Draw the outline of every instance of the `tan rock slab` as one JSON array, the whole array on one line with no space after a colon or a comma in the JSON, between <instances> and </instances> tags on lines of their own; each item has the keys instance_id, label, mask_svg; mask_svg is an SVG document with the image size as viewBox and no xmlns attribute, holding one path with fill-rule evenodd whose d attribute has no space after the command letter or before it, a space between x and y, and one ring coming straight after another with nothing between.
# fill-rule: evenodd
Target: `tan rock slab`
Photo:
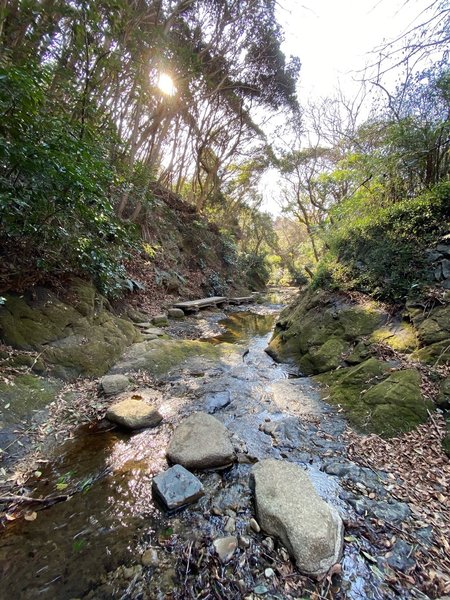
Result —
<instances>
[{"instance_id":1,"label":"tan rock slab","mask_svg":"<svg viewBox=\"0 0 450 600\"><path fill-rule=\"evenodd\" d=\"M340 558L343 541L343 523L336 510L323 501L318 495L305 471L293 463L271 459L260 461L252 470L252 477L258 521L263 531L279 539L286 547L302 573L317 576L324 575Z\"/></svg>"},{"instance_id":2,"label":"tan rock slab","mask_svg":"<svg viewBox=\"0 0 450 600\"><path fill-rule=\"evenodd\" d=\"M154 427L160 423L163 417L155 407L149 405L142 400L131 398L127 398L110 406L106 414L107 419L125 428L130 430Z\"/></svg>"},{"instance_id":3,"label":"tan rock slab","mask_svg":"<svg viewBox=\"0 0 450 600\"><path fill-rule=\"evenodd\" d=\"M235 456L229 433L225 426L216 418L206 413L199 412L191 415L187 418L176 428L166 454L170 462L183 465L186 469L203 469L223 467L231 464L234 460Z\"/></svg>"}]
</instances>

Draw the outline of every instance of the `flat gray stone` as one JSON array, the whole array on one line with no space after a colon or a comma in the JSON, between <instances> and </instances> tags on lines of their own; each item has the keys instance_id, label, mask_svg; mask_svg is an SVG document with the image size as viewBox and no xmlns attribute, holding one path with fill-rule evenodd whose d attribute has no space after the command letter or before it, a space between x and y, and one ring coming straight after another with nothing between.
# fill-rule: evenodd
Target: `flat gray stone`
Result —
<instances>
[{"instance_id":1,"label":"flat gray stone","mask_svg":"<svg viewBox=\"0 0 450 600\"><path fill-rule=\"evenodd\" d=\"M157 496L161 499L169 510L175 509L195 501L205 494L200 480L182 466L176 465L164 472L159 474L153 478L152 487Z\"/></svg>"},{"instance_id":2,"label":"flat gray stone","mask_svg":"<svg viewBox=\"0 0 450 600\"><path fill-rule=\"evenodd\" d=\"M317 576L323 575L340 559L343 542L343 526L342 521L336 510L324 502L318 495L305 471L293 463L268 459L260 462L252 468L252 484L254 489L256 510L258 521L263 531L281 540L295 560L301 573Z\"/></svg>"},{"instance_id":3,"label":"flat gray stone","mask_svg":"<svg viewBox=\"0 0 450 600\"><path fill-rule=\"evenodd\" d=\"M156 408L150 406L142 400L131 398L127 398L114 404L108 408L106 415L107 419L125 428L130 430L154 427L160 423L163 418Z\"/></svg>"},{"instance_id":4,"label":"flat gray stone","mask_svg":"<svg viewBox=\"0 0 450 600\"><path fill-rule=\"evenodd\" d=\"M103 393L108 396L118 394L125 391L130 385L130 380L126 376L119 374L115 375L106 375L101 379L100 383Z\"/></svg>"},{"instance_id":5,"label":"flat gray stone","mask_svg":"<svg viewBox=\"0 0 450 600\"><path fill-rule=\"evenodd\" d=\"M167 450L167 458L173 463L180 464L189 469L204 469L228 466L234 461L235 456L229 433L223 424L214 417L206 413L199 412L191 415L180 423L174 432L173 437Z\"/></svg>"}]
</instances>

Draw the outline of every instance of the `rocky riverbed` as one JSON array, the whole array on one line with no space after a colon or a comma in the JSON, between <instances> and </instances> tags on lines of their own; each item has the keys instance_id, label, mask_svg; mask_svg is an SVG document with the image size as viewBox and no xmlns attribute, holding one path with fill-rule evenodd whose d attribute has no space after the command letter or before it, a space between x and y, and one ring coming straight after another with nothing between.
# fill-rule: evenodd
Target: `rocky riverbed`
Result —
<instances>
[{"instance_id":1,"label":"rocky riverbed","mask_svg":"<svg viewBox=\"0 0 450 600\"><path fill-rule=\"evenodd\" d=\"M104 408L126 397L152 405L163 420L157 419L150 428L131 432L105 420L72 429L63 443L51 447L18 492L37 498L61 498L41 507L32 503L23 518L12 512L0 538L0 568L3 597L32 598L131 598L135 599L198 598L348 599L427 598L418 588L418 562L436 540L433 526L418 519L413 507L393 496L395 475L350 461L347 423L338 409L323 402L317 384L307 377L299 377L294 367L277 363L265 352L280 304L271 300L227 313L209 312L172 324L165 332L177 336L138 342L111 368L111 375L123 375L122 384L97 398ZM172 461L183 465L199 484L180 509L164 504L164 484L154 494L154 481L168 470L167 450ZM304 550L319 528L313 506L317 505L324 525L320 540ZM298 506L296 478L306 478L305 497ZM223 443L222 461L198 463L198 456L208 459ZM204 414L203 427L185 425L194 413ZM318 558L321 551L328 557L324 569L307 561ZM186 460L186 439L195 446ZM281 501L273 501L274 492L284 490ZM218 422L216 429L207 426L208 418ZM149 371L154 379L143 389ZM283 473L271 469L284 464ZM201 341L191 341L193 330ZM271 493L272 481L279 481Z\"/></svg>"}]
</instances>

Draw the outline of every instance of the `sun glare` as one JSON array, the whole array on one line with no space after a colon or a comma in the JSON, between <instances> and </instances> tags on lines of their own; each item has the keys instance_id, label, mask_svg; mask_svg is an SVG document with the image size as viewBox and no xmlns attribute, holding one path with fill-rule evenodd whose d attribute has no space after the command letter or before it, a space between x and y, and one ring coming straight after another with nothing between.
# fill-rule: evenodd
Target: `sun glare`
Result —
<instances>
[{"instance_id":1,"label":"sun glare","mask_svg":"<svg viewBox=\"0 0 450 600\"><path fill-rule=\"evenodd\" d=\"M176 88L172 79L169 75L165 73L160 73L158 81L158 87L163 93L167 95L172 96L176 93Z\"/></svg>"}]
</instances>

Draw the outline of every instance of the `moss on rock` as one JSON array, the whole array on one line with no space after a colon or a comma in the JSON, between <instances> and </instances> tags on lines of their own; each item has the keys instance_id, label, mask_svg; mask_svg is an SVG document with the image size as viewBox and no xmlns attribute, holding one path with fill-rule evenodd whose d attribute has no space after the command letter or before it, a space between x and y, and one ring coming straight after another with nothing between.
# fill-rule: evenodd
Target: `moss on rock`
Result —
<instances>
[{"instance_id":1,"label":"moss on rock","mask_svg":"<svg viewBox=\"0 0 450 600\"><path fill-rule=\"evenodd\" d=\"M308 292L295 305L282 312L267 352L278 360L294 360L305 374L315 374L325 372L343 365L343 356L359 338L369 335L387 319L387 314L374 302L367 301L364 305L352 304L342 298L321 292L315 294Z\"/></svg>"},{"instance_id":2,"label":"moss on rock","mask_svg":"<svg viewBox=\"0 0 450 600\"><path fill-rule=\"evenodd\" d=\"M0 403L1 419L4 424L15 424L27 416L33 411L42 409L55 399L56 395L62 387L61 383L47 379L44 379L32 374L23 374L15 377L8 383L0 382Z\"/></svg>"},{"instance_id":3,"label":"moss on rock","mask_svg":"<svg viewBox=\"0 0 450 600\"><path fill-rule=\"evenodd\" d=\"M376 343L381 342L387 345L394 350L401 352L409 353L418 348L419 343L417 333L413 326L410 323L404 322L387 325L378 329L373 332L370 338L371 341Z\"/></svg>"},{"instance_id":4,"label":"moss on rock","mask_svg":"<svg viewBox=\"0 0 450 600\"><path fill-rule=\"evenodd\" d=\"M120 361L111 370L111 374L132 372L134 371L143 370L155 376L161 376L191 357L196 357L200 356L206 358L218 359L231 352L235 351L234 347L225 343L218 345L211 344L207 342L202 342L190 340L179 340L163 339L159 338L154 340L135 344L127 350Z\"/></svg>"},{"instance_id":5,"label":"moss on rock","mask_svg":"<svg viewBox=\"0 0 450 600\"><path fill-rule=\"evenodd\" d=\"M431 404L423 399L420 390L420 374L414 369L399 371L390 374L391 365L371 357L366 361L356 366L317 376L313 378L329 387L327 401L341 405L346 411L349 421L360 429L367 432L373 432L386 436L391 436L401 432L410 430L427 418L427 409L431 409Z\"/></svg>"},{"instance_id":6,"label":"moss on rock","mask_svg":"<svg viewBox=\"0 0 450 600\"><path fill-rule=\"evenodd\" d=\"M139 334L132 323L118 317L108 310L108 302L95 289L91 284L76 278L69 287L67 295L68 300L63 302L47 289L36 288L34 295L24 295L6 294L6 304L0 308L0 336L5 343L19 349L40 351L42 358L48 366L49 372L64 379L72 379L80 375L91 376L102 376L121 355L127 346L139 339Z\"/></svg>"}]
</instances>

